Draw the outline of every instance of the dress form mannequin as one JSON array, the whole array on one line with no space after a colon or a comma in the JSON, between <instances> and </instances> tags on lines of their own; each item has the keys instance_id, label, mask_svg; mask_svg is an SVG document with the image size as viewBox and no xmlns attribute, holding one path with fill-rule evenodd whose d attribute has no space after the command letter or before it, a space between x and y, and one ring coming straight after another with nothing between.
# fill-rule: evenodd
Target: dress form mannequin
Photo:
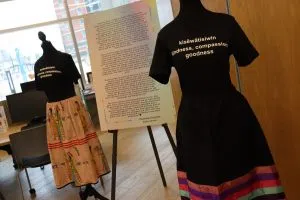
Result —
<instances>
[{"instance_id":1,"label":"dress form mannequin","mask_svg":"<svg viewBox=\"0 0 300 200\"><path fill-rule=\"evenodd\" d=\"M180 0L180 9L179 16L183 16L190 17L198 16L202 14L208 13L209 11L205 9L205 7L203 5L200 0Z\"/></svg>"},{"instance_id":2,"label":"dress form mannequin","mask_svg":"<svg viewBox=\"0 0 300 200\"><path fill-rule=\"evenodd\" d=\"M41 46L43 50L43 55L48 56L50 56L58 52L52 44L52 43L46 40L46 35L42 32L40 31L38 34L39 39L42 41L42 45Z\"/></svg>"},{"instance_id":3,"label":"dress form mannequin","mask_svg":"<svg viewBox=\"0 0 300 200\"><path fill-rule=\"evenodd\" d=\"M73 84L78 84L78 79L80 79L80 75L71 56L71 55L63 53L55 49L51 42L46 40L46 36L43 32L39 32L38 36L42 43L43 55L37 62L35 66L36 81L37 89L45 91L51 104L57 104L49 109L47 105L47 111L50 110L51 114L47 113L47 126L48 144L49 152L56 153L53 157L64 156L68 155L69 157L65 159L55 160L51 160L53 169L57 170L60 163L62 167L69 165L74 165L74 163L78 163L79 168L71 172L66 168L57 172L56 176L64 176L68 177L70 175L76 178L73 183L77 186L86 186L84 191L80 191L79 195L82 200L86 200L89 196L93 196L97 199L104 200L109 200L101 195L90 185L100 177L102 183L101 175L108 173L109 169L106 166L106 160L97 137L93 139L91 137L91 133L95 131L92 126L92 124L87 116L87 112L82 105L80 98L76 96ZM61 116L68 116L70 119L72 113L77 113L73 120L78 120L78 123L82 125L83 132L77 132L67 121L66 117L62 118ZM58 134L61 138L54 141L49 140L55 132L49 124L56 123L60 120L60 124L65 123L64 125L54 125L57 126L61 126ZM57 188L61 188L68 184L72 183L70 178L63 182L62 183L59 178L56 181ZM84 170L96 171L95 172L90 179L84 179ZM70 147L77 149L78 155L86 155L76 161L75 160L76 158ZM62 110L68 110L64 108L74 107L74 101L77 107L76 109L64 114ZM67 148L57 151L59 143L63 145L68 144ZM76 136L72 139L72 135L78 134L82 139L78 141ZM83 165L83 160L86 166L88 163L90 167L80 169ZM53 118L52 113L56 112L58 117ZM89 148L88 153L82 147L84 146ZM78 145L74 145L75 143L79 143L84 140L87 141ZM60 109L57 102L62 102ZM71 140L75 141L73 143L67 142ZM94 167L96 162L98 162L98 166ZM66 101L72 102L67 105ZM56 145L51 144L55 141ZM100 168L104 171L99 172ZM71 135L65 136L70 133Z\"/></svg>"},{"instance_id":4,"label":"dress form mannequin","mask_svg":"<svg viewBox=\"0 0 300 200\"><path fill-rule=\"evenodd\" d=\"M42 54L43 61L49 65L54 65L56 60L61 60L62 56L64 58L63 59L68 61L62 61L64 65L65 62L67 67L63 67L66 69L62 69L62 73L65 74L69 74L71 78L68 82L68 84L60 83L57 82L58 86L52 86L52 84L48 84L47 89L44 90L48 96L49 102L60 101L71 97L76 96L73 83L77 85L80 78L81 77L78 71L72 58L69 54L65 54L59 51L54 47L50 41L47 41L46 36L41 30L38 34L39 39L43 42L41 46L43 51L43 56ZM61 87L60 91L55 88L60 85L63 86L69 85L66 87ZM39 85L37 79L36 80L37 84L35 85Z\"/></svg>"},{"instance_id":5,"label":"dress form mannequin","mask_svg":"<svg viewBox=\"0 0 300 200\"><path fill-rule=\"evenodd\" d=\"M276 170L275 164L262 129L255 115L247 101L235 88L231 81L230 74L230 64L229 59L232 54L240 67L247 66L253 62L259 54L235 19L230 15L212 12L205 9L200 0L180 0L180 11L178 16L171 22L160 30L157 39L152 64L149 75L160 83L165 84L169 82L172 66L176 69L180 82L182 93L181 104L178 113L178 118L176 130L177 146L177 169L181 200L202 199L285 199L285 195ZM270 179L262 179L263 171L268 173ZM269 181L277 182L271 186L272 192L267 185Z\"/></svg>"},{"instance_id":6,"label":"dress form mannequin","mask_svg":"<svg viewBox=\"0 0 300 200\"><path fill-rule=\"evenodd\" d=\"M58 52L54 46L53 46L51 42L46 40L46 35L42 32L40 31L38 34L39 39L42 41L42 45L41 46L43 50L43 56L47 57L51 59L51 57L58 53ZM75 80L75 84L74 86L76 91L76 95L80 95L80 87L77 80L76 82ZM82 79L80 79L81 86L83 86Z\"/></svg>"},{"instance_id":7,"label":"dress form mannequin","mask_svg":"<svg viewBox=\"0 0 300 200\"><path fill-rule=\"evenodd\" d=\"M178 19L183 23L185 27L192 28L193 30L201 28L202 27L197 26L196 23L199 24L210 23L209 21L215 16L219 14L210 11L205 8L200 0L180 0L180 10L178 15L177 18Z\"/></svg>"}]
</instances>

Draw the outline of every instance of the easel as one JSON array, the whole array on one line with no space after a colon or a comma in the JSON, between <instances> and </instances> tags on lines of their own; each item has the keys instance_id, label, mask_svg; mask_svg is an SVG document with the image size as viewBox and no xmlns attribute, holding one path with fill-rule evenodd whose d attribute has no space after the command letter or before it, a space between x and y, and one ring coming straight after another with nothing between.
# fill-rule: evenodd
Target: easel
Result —
<instances>
[{"instance_id":1,"label":"easel","mask_svg":"<svg viewBox=\"0 0 300 200\"><path fill-rule=\"evenodd\" d=\"M112 131L108 131L113 134L113 143L112 162L112 174L111 193L111 200L115 200L116 186L116 176L117 160L117 156L118 130L110 130ZM167 187L167 185L165 177L161 163L157 149L151 126L147 126L147 128L152 145L156 159L160 173L161 177L164 187ZM162 126L163 126L165 130L172 147L175 155L177 158L176 147L176 146L168 126L167 124L163 124Z\"/></svg>"}]
</instances>

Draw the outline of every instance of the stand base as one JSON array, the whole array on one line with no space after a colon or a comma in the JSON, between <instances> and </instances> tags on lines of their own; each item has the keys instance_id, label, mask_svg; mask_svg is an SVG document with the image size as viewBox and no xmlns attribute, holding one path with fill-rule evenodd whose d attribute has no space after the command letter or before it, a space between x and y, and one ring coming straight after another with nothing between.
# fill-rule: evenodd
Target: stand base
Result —
<instances>
[{"instance_id":1,"label":"stand base","mask_svg":"<svg viewBox=\"0 0 300 200\"><path fill-rule=\"evenodd\" d=\"M100 194L89 184L90 185L87 185L84 191L80 191L79 196L80 194L80 199L83 200L87 200L88 197L94 196L95 199L104 200L108 200L108 199Z\"/></svg>"},{"instance_id":2,"label":"stand base","mask_svg":"<svg viewBox=\"0 0 300 200\"><path fill-rule=\"evenodd\" d=\"M113 134L113 143L112 162L112 173L111 192L111 200L115 200L116 194L116 176L117 160L117 156L118 136L118 130L109 130L109 132ZM159 170L164 187L167 187L167 185L165 177L161 163L156 145L151 126L147 126L147 128L151 142L155 156ZM167 124L163 124L162 126L163 126L165 130L169 140L172 146L175 155L176 157L176 145L173 139L170 131Z\"/></svg>"}]
</instances>

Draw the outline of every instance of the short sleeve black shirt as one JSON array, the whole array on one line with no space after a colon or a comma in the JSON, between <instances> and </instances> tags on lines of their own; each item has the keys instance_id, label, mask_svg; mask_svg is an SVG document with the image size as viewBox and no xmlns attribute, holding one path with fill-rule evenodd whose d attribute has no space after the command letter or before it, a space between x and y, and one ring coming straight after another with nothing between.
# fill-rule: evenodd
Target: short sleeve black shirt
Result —
<instances>
[{"instance_id":1,"label":"short sleeve black shirt","mask_svg":"<svg viewBox=\"0 0 300 200\"><path fill-rule=\"evenodd\" d=\"M177 18L161 30L158 35L150 73L151 77L164 84L168 83L171 71L171 67L175 67L178 73L183 93L194 93L198 91L205 92L219 90L232 85L230 80L229 57L233 54L239 66L245 66L250 64L258 55L258 53L234 18L230 15L214 13L193 26L186 25L184 20Z\"/></svg>"},{"instance_id":2,"label":"short sleeve black shirt","mask_svg":"<svg viewBox=\"0 0 300 200\"><path fill-rule=\"evenodd\" d=\"M78 79L81 77L71 55L61 52L57 52L50 56L42 56L35 64L35 80L37 89L45 91L48 98L49 102L54 102L59 101L75 96L74 83L78 83Z\"/></svg>"}]
</instances>

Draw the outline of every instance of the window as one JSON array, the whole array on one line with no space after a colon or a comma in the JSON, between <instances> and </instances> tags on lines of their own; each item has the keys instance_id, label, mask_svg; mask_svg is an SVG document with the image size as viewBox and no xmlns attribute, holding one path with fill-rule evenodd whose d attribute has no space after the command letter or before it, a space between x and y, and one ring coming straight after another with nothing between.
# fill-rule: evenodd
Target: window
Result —
<instances>
[{"instance_id":1,"label":"window","mask_svg":"<svg viewBox=\"0 0 300 200\"><path fill-rule=\"evenodd\" d=\"M71 0L67 0L70 11L72 17L79 16L90 13L98 11L100 11L100 4L101 0L75 0L77 1ZM73 10L77 10L77 12L72 12ZM114 1L115 0L108 0L110 1Z\"/></svg>"},{"instance_id":2,"label":"window","mask_svg":"<svg viewBox=\"0 0 300 200\"><path fill-rule=\"evenodd\" d=\"M93 9L91 10L96 11L100 9L100 7L98 3L93 5Z\"/></svg>"},{"instance_id":3,"label":"window","mask_svg":"<svg viewBox=\"0 0 300 200\"><path fill-rule=\"evenodd\" d=\"M1 86L0 95L0 100L6 99L6 95L17 92L21 92L20 83L26 82L34 80L34 65L36 61L42 54L41 42L38 37L38 32L43 31L47 35L47 40L51 41L55 48L61 51L66 51L66 47L65 49L62 36L60 29L61 24L55 24L46 26L8 33L0 35L0 88ZM64 26L67 24L63 24Z\"/></svg>"},{"instance_id":4,"label":"window","mask_svg":"<svg viewBox=\"0 0 300 200\"><path fill-rule=\"evenodd\" d=\"M63 4L59 4L57 0L25 0L27 1L21 0L10 1L0 2L0 30L18 27L45 22L56 20L65 17L66 13L64 9Z\"/></svg>"},{"instance_id":5,"label":"window","mask_svg":"<svg viewBox=\"0 0 300 200\"><path fill-rule=\"evenodd\" d=\"M79 65L70 28L68 23L67 14L64 4L64 0L16 0L10 1L0 2L0 89L0 101L5 100L6 96L13 93L21 92L20 83L28 81L34 80L34 64L38 58L42 55L41 42L38 38L37 34L41 29L46 35L48 40L50 40L57 49L68 53L72 55L77 66L82 68L86 81L87 79L86 74L91 71L90 61L84 24L83 16L89 13L98 12L107 9L123 5L137 1L138 0L67 0L70 13L72 18L77 17L72 22L79 51L82 66ZM172 17L172 12L170 0L156 0L158 7L159 14L162 25L166 24Z\"/></svg>"}]
</instances>

